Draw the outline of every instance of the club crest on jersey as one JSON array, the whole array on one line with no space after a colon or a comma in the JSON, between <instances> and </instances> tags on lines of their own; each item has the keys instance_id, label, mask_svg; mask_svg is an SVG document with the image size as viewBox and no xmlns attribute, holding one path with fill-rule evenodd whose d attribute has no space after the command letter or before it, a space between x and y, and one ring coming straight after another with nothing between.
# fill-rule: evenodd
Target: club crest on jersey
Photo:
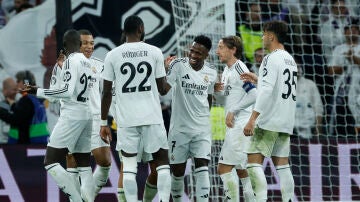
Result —
<instances>
[{"instance_id":1,"label":"club crest on jersey","mask_svg":"<svg viewBox=\"0 0 360 202\"><path fill-rule=\"evenodd\" d=\"M208 83L209 82L209 78L208 75L205 75L204 80L205 83Z\"/></svg>"},{"instance_id":2,"label":"club crest on jersey","mask_svg":"<svg viewBox=\"0 0 360 202\"><path fill-rule=\"evenodd\" d=\"M66 82L68 82L71 78L71 73L68 71L66 71L63 77L63 81Z\"/></svg>"},{"instance_id":3,"label":"club crest on jersey","mask_svg":"<svg viewBox=\"0 0 360 202\"><path fill-rule=\"evenodd\" d=\"M91 67L91 70L94 71L92 72L96 74L97 72L96 68L95 67Z\"/></svg>"}]
</instances>

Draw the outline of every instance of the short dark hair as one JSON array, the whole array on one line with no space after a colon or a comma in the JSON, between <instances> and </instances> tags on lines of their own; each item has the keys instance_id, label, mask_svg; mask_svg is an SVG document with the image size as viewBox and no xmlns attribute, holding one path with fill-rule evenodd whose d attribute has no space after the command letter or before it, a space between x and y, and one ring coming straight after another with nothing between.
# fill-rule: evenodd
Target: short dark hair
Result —
<instances>
[{"instance_id":1,"label":"short dark hair","mask_svg":"<svg viewBox=\"0 0 360 202\"><path fill-rule=\"evenodd\" d=\"M68 29L64 34L63 38L63 42L65 47L80 47L81 43L80 34L74 29Z\"/></svg>"},{"instance_id":2,"label":"short dark hair","mask_svg":"<svg viewBox=\"0 0 360 202\"><path fill-rule=\"evenodd\" d=\"M15 77L16 77L17 82L22 81L25 85L26 81L30 84L28 85L35 86L36 84L36 82L34 74L28 70L23 70L25 71L20 71L16 73Z\"/></svg>"},{"instance_id":3,"label":"short dark hair","mask_svg":"<svg viewBox=\"0 0 360 202\"><path fill-rule=\"evenodd\" d=\"M203 35L199 35L194 38L194 42L195 42L202 45L208 50L210 50L212 46L212 42L210 38L206 36Z\"/></svg>"},{"instance_id":4,"label":"short dark hair","mask_svg":"<svg viewBox=\"0 0 360 202\"><path fill-rule=\"evenodd\" d=\"M288 32L288 26L286 22L282 21L269 21L264 23L263 29L264 33L266 31L273 32L276 36L279 42L283 44L286 40Z\"/></svg>"},{"instance_id":5,"label":"short dark hair","mask_svg":"<svg viewBox=\"0 0 360 202\"><path fill-rule=\"evenodd\" d=\"M92 34L89 30L85 29L81 29L79 30L78 31L79 35L92 35Z\"/></svg>"},{"instance_id":6,"label":"short dark hair","mask_svg":"<svg viewBox=\"0 0 360 202\"><path fill-rule=\"evenodd\" d=\"M137 32L138 28L144 24L141 18L135 15L131 15L125 19L124 26L124 30L125 34L133 34Z\"/></svg>"},{"instance_id":7,"label":"short dark hair","mask_svg":"<svg viewBox=\"0 0 360 202\"><path fill-rule=\"evenodd\" d=\"M241 59L242 57L243 47L241 38L237 36L227 36L220 39L222 40L226 47L231 49L235 47L236 49L236 53L235 51L234 55L237 59Z\"/></svg>"}]
</instances>

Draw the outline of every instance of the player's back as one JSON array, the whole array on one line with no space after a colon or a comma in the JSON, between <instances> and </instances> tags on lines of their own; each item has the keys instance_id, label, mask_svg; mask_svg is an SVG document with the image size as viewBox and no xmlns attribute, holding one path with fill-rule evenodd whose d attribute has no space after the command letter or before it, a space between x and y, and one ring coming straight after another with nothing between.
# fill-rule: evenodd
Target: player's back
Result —
<instances>
[{"instance_id":1,"label":"player's back","mask_svg":"<svg viewBox=\"0 0 360 202\"><path fill-rule=\"evenodd\" d=\"M266 56L260 68L260 76L259 74L258 92L263 90L264 86L273 86L272 99L265 101L268 103L266 111L260 114L259 120L259 125L267 125L263 128L265 129L292 134L294 124L295 120L296 100L297 67L296 63L291 55L287 51L278 49Z\"/></svg>"},{"instance_id":2,"label":"player's back","mask_svg":"<svg viewBox=\"0 0 360 202\"><path fill-rule=\"evenodd\" d=\"M65 114L73 119L86 119L90 116L89 99L90 91L92 87L92 79L91 81L92 74L90 61L81 53L74 53L69 55L69 57L64 62L62 73L63 76L61 85L65 87L68 91L70 93L69 97L61 99L61 115Z\"/></svg>"},{"instance_id":3,"label":"player's back","mask_svg":"<svg viewBox=\"0 0 360 202\"><path fill-rule=\"evenodd\" d=\"M161 50L154 46L141 42L135 42L133 43L126 43L116 48L109 52L105 60L105 64L104 71L102 75L104 79L111 81L115 81L116 97L116 111L118 114L118 122L120 127L127 127L162 123L162 117L158 91L156 83L156 78L165 77L164 59Z\"/></svg>"}]
</instances>

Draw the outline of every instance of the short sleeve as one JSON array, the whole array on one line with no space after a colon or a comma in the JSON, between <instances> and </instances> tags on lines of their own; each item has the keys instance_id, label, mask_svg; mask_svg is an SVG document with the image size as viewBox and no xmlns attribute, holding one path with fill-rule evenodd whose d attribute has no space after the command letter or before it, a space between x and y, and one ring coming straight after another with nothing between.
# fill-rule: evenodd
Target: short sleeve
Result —
<instances>
[{"instance_id":1,"label":"short sleeve","mask_svg":"<svg viewBox=\"0 0 360 202\"><path fill-rule=\"evenodd\" d=\"M113 81L115 80L115 74L113 64L111 60L112 56L111 57L111 52L109 52L106 56L104 62L104 66L102 72L101 71L101 76L104 80Z\"/></svg>"},{"instance_id":2,"label":"short sleeve","mask_svg":"<svg viewBox=\"0 0 360 202\"><path fill-rule=\"evenodd\" d=\"M177 75L181 75L180 74L179 72L181 68L179 68L180 62L177 58L176 60L174 60L170 63L169 70L167 76L167 82L172 86L174 86L176 83L177 79Z\"/></svg>"},{"instance_id":3,"label":"short sleeve","mask_svg":"<svg viewBox=\"0 0 360 202\"><path fill-rule=\"evenodd\" d=\"M155 78L159 78L167 76L166 75L164 63L164 57L160 49L159 48L156 52L156 61L155 74Z\"/></svg>"}]
</instances>

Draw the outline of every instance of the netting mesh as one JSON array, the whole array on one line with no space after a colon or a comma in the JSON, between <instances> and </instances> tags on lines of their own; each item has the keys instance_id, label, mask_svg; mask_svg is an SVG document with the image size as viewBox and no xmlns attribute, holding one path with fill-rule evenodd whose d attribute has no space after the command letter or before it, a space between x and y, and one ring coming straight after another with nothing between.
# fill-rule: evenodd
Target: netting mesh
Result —
<instances>
[{"instance_id":1,"label":"netting mesh","mask_svg":"<svg viewBox=\"0 0 360 202\"><path fill-rule=\"evenodd\" d=\"M205 34L213 40L213 47L208 60L221 72L223 65L219 63L215 53L218 40L225 35L226 26L235 26L235 34L242 37L244 48L243 60L251 71L256 73L262 57L266 53L262 48L262 25L265 21L274 20L282 20L288 23L289 29L285 47L296 59L301 73L302 82L298 81L297 92L297 124L294 130L295 135L291 139L291 154L290 158L295 182L296 200L301 201L343 201L360 200L360 182L359 155L360 147L357 134L360 124L360 59L359 24L360 4L359 0L349 0L345 1L335 0L312 1L294 0L262 0L256 1L238 0L230 7L232 11L226 9L226 0L172 0L172 5L177 36L177 56L185 56L194 37L199 34ZM212 187L210 197L210 201L223 201L222 184L216 172L217 158L220 151L224 134L224 118L216 115L222 106L220 101L214 103L217 112L213 112L212 122L213 132L213 148L212 159L210 167ZM281 201L280 185L273 165L265 161L264 167L268 182L268 193L269 201ZM226 12L235 12L236 18L235 22L225 19ZM192 178L187 191L193 200L194 187ZM317 90L319 94L320 102L316 101Z\"/></svg>"}]
</instances>

